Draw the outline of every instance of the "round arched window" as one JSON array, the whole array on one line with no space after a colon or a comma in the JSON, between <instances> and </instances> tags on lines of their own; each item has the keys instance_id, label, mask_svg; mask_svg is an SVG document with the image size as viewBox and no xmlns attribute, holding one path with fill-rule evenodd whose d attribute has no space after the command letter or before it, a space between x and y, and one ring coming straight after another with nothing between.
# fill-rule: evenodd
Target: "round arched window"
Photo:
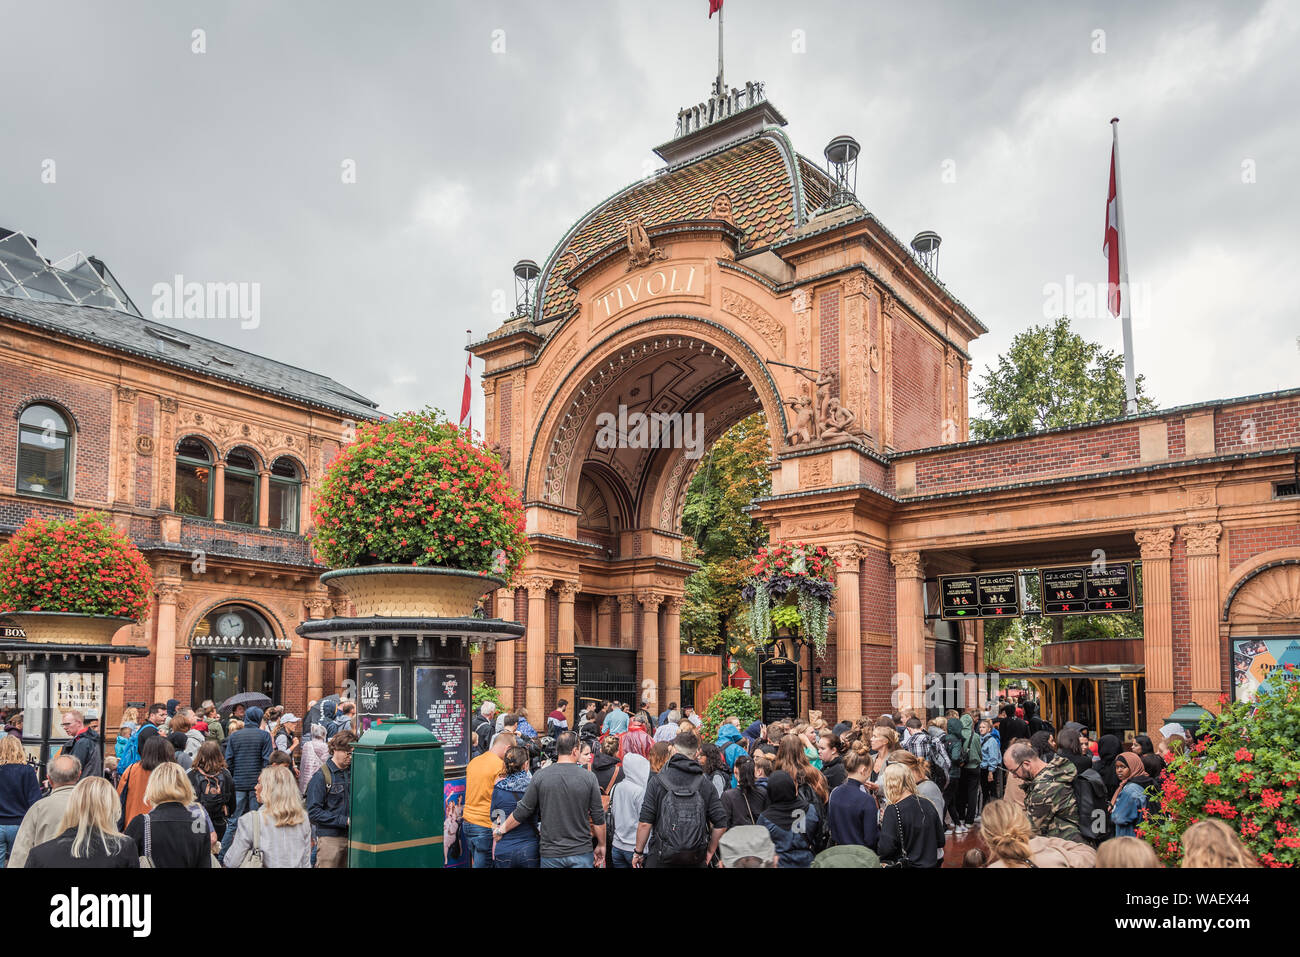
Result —
<instances>
[{"instance_id":1,"label":"round arched window","mask_svg":"<svg viewBox=\"0 0 1300 957\"><path fill-rule=\"evenodd\" d=\"M282 456L273 463L270 476L268 522L270 528L294 532L299 531L299 518L300 492L302 480L298 467L292 459Z\"/></svg>"},{"instance_id":2,"label":"round arched window","mask_svg":"<svg viewBox=\"0 0 1300 957\"><path fill-rule=\"evenodd\" d=\"M201 441L192 437L185 437L179 441L176 448L175 501L174 508L177 513L202 518L212 518L212 456L208 447Z\"/></svg>"},{"instance_id":3,"label":"round arched window","mask_svg":"<svg viewBox=\"0 0 1300 957\"><path fill-rule=\"evenodd\" d=\"M70 497L70 484L73 436L67 417L60 411L46 404L33 404L24 409L20 417L20 428L17 464L17 491L66 499Z\"/></svg>"},{"instance_id":4,"label":"round arched window","mask_svg":"<svg viewBox=\"0 0 1300 957\"><path fill-rule=\"evenodd\" d=\"M258 525L258 465L256 457L248 449L236 448L227 455L224 485L224 506L223 517L226 522L248 525Z\"/></svg>"}]
</instances>

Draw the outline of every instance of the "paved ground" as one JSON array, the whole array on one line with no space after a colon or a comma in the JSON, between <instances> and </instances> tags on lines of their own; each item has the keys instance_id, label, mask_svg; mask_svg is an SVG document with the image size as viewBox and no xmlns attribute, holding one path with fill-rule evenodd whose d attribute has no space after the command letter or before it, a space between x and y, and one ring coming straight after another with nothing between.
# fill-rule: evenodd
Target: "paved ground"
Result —
<instances>
[{"instance_id":1,"label":"paved ground","mask_svg":"<svg viewBox=\"0 0 1300 957\"><path fill-rule=\"evenodd\" d=\"M978 824L973 829L964 834L960 835L949 833L945 845L943 867L962 867L965 853L971 848L981 846L978 834Z\"/></svg>"}]
</instances>

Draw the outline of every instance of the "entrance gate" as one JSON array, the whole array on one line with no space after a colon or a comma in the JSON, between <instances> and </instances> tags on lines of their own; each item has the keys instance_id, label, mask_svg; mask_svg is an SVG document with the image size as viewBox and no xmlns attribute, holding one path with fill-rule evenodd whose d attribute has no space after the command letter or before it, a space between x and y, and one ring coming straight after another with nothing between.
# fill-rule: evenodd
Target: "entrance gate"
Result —
<instances>
[{"instance_id":1,"label":"entrance gate","mask_svg":"<svg viewBox=\"0 0 1300 957\"><path fill-rule=\"evenodd\" d=\"M640 698L636 674L637 658L635 650L580 646L575 649L580 665L580 681L577 691L578 704L583 706L593 700L598 704L605 700L630 702L639 708Z\"/></svg>"}]
</instances>

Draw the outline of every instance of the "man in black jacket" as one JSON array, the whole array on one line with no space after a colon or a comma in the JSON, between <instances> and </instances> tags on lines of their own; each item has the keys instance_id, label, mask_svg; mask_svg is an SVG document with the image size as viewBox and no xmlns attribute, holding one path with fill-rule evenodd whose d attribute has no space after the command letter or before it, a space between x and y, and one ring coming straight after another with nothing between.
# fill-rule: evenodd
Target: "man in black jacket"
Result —
<instances>
[{"instance_id":1,"label":"man in black jacket","mask_svg":"<svg viewBox=\"0 0 1300 957\"><path fill-rule=\"evenodd\" d=\"M227 828L222 840L220 856L224 859L225 852L233 841L240 815L246 811L256 811L260 806L255 793L255 788L262 769L269 764L273 748L272 735L259 727L263 714L262 709L254 707L246 709L245 726L229 736L225 744L225 758L235 784L235 809L227 820Z\"/></svg>"},{"instance_id":2,"label":"man in black jacket","mask_svg":"<svg viewBox=\"0 0 1300 957\"><path fill-rule=\"evenodd\" d=\"M340 731L329 742L331 756L323 767L313 775L306 792L308 818L316 829L318 844L316 868L346 868L348 864L348 841L351 755L357 736L349 731Z\"/></svg>"},{"instance_id":3,"label":"man in black jacket","mask_svg":"<svg viewBox=\"0 0 1300 957\"><path fill-rule=\"evenodd\" d=\"M693 732L685 731L678 734L674 742L675 752L659 774L650 776L639 818L633 867L705 867L713 857L727 825L727 815L717 792L696 757L700 741ZM654 852L648 861L645 852L652 832L656 837Z\"/></svg>"},{"instance_id":4,"label":"man in black jacket","mask_svg":"<svg viewBox=\"0 0 1300 957\"><path fill-rule=\"evenodd\" d=\"M81 766L81 779L89 776L98 777L103 771L101 749L99 739L95 732L85 726L83 712L76 710L71 710L64 713L61 725L72 741L61 749L60 754L69 754L77 758Z\"/></svg>"},{"instance_id":5,"label":"man in black jacket","mask_svg":"<svg viewBox=\"0 0 1300 957\"><path fill-rule=\"evenodd\" d=\"M1016 709L1014 703L1008 703L1002 706L1002 717L999 722L999 735L1001 749L1004 755L1013 740L1018 738L1028 740L1030 736L1030 728L1026 721L1016 717L1015 713Z\"/></svg>"}]
</instances>

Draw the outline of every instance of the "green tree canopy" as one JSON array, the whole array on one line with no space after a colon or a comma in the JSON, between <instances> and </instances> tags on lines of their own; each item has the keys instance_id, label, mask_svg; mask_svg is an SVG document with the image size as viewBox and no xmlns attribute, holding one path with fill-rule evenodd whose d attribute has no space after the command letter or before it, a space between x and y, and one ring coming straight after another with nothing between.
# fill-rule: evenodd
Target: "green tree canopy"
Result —
<instances>
[{"instance_id":1,"label":"green tree canopy","mask_svg":"<svg viewBox=\"0 0 1300 957\"><path fill-rule=\"evenodd\" d=\"M1091 342L1072 331L1069 319L1063 317L1049 325L1033 326L1015 336L1009 352L999 356L997 364L975 386L974 395L986 416L970 419L972 439L988 439L1123 416L1126 404L1123 355ZM1158 406L1144 392L1144 377L1136 376L1139 411L1151 411Z\"/></svg>"},{"instance_id":2,"label":"green tree canopy","mask_svg":"<svg viewBox=\"0 0 1300 957\"><path fill-rule=\"evenodd\" d=\"M689 538L684 547L684 557L701 563L701 569L687 579L682 619L682 641L703 650L717 649L732 629L741 605L740 594L753 554L768 540L767 529L743 510L757 497L770 494L771 480L768 465L771 453L765 416L758 412L737 423L718 440L694 474L686 496L683 517L683 531Z\"/></svg>"}]
</instances>

